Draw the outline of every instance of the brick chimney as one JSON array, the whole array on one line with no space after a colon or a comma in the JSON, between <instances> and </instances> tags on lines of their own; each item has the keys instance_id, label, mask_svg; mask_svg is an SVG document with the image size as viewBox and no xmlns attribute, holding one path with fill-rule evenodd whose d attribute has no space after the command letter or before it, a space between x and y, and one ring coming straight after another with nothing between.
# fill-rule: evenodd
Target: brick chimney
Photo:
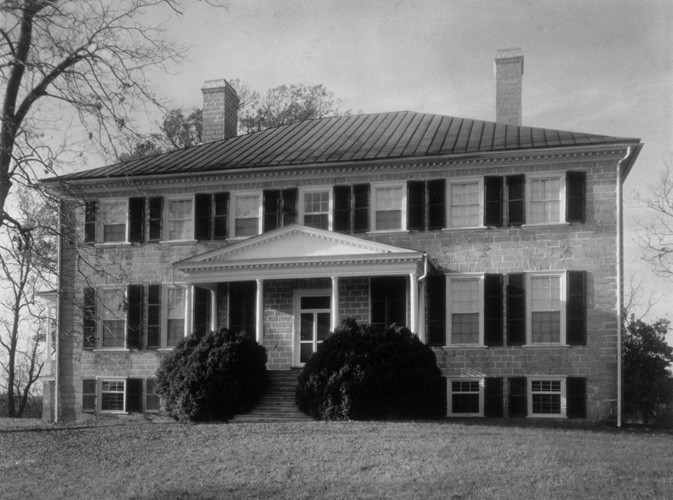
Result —
<instances>
[{"instance_id":1,"label":"brick chimney","mask_svg":"<svg viewBox=\"0 0 673 500\"><path fill-rule=\"evenodd\" d=\"M218 79L205 81L202 88L203 100L203 125L202 138L204 143L219 140L232 138L237 136L239 98L233 87L224 79Z\"/></svg>"},{"instance_id":2,"label":"brick chimney","mask_svg":"<svg viewBox=\"0 0 673 500\"><path fill-rule=\"evenodd\" d=\"M522 83L523 67L524 63L523 54L520 48L498 50L495 60L496 100L496 122L511 125L521 126L522 122Z\"/></svg>"}]
</instances>

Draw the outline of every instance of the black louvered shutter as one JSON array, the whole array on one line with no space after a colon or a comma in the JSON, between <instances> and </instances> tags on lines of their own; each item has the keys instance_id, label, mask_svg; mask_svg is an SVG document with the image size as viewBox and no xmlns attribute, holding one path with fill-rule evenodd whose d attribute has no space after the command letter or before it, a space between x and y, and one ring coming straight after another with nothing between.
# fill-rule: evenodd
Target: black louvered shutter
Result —
<instances>
[{"instance_id":1,"label":"black louvered shutter","mask_svg":"<svg viewBox=\"0 0 673 500\"><path fill-rule=\"evenodd\" d=\"M567 406L567 418L586 418L586 378L582 377L566 377L566 384Z\"/></svg>"},{"instance_id":2,"label":"black louvered shutter","mask_svg":"<svg viewBox=\"0 0 673 500\"><path fill-rule=\"evenodd\" d=\"M433 180L427 181L428 221L428 230L438 230L446 227L446 188L444 179Z\"/></svg>"},{"instance_id":3,"label":"black louvered shutter","mask_svg":"<svg viewBox=\"0 0 673 500\"><path fill-rule=\"evenodd\" d=\"M228 236L228 213L229 193L226 192L214 193L214 204L213 227L214 239L226 239Z\"/></svg>"},{"instance_id":4,"label":"black louvered shutter","mask_svg":"<svg viewBox=\"0 0 673 500\"><path fill-rule=\"evenodd\" d=\"M155 391L156 383L156 379L146 379L146 385L145 408L148 411L160 411L160 398Z\"/></svg>"},{"instance_id":5,"label":"black louvered shutter","mask_svg":"<svg viewBox=\"0 0 673 500\"><path fill-rule=\"evenodd\" d=\"M584 223L586 219L586 172L575 172L571 171L566 173L566 222L573 222Z\"/></svg>"},{"instance_id":6,"label":"black louvered shutter","mask_svg":"<svg viewBox=\"0 0 673 500\"><path fill-rule=\"evenodd\" d=\"M484 226L501 227L503 224L503 216L502 212L503 206L503 178L499 176L486 176L484 179Z\"/></svg>"},{"instance_id":7,"label":"black louvered shutter","mask_svg":"<svg viewBox=\"0 0 673 500\"><path fill-rule=\"evenodd\" d=\"M495 377L487 377L485 380L484 403L484 416L494 418L503 417L503 379Z\"/></svg>"},{"instance_id":8,"label":"black louvered shutter","mask_svg":"<svg viewBox=\"0 0 673 500\"><path fill-rule=\"evenodd\" d=\"M147 299L148 304L147 321L147 347L153 349L160 347L161 310L161 295L162 289L161 285L149 285Z\"/></svg>"},{"instance_id":9,"label":"black louvered shutter","mask_svg":"<svg viewBox=\"0 0 673 500\"><path fill-rule=\"evenodd\" d=\"M351 186L333 186L333 193L334 209L333 218L333 227L334 231L344 233L351 233Z\"/></svg>"},{"instance_id":10,"label":"black louvered shutter","mask_svg":"<svg viewBox=\"0 0 673 500\"><path fill-rule=\"evenodd\" d=\"M141 379L130 378L126 380L126 412L142 412L142 392L143 380Z\"/></svg>"},{"instance_id":11,"label":"black louvered shutter","mask_svg":"<svg viewBox=\"0 0 673 500\"><path fill-rule=\"evenodd\" d=\"M82 411L87 412L96 412L96 388L97 384L95 379L84 379L82 382Z\"/></svg>"},{"instance_id":12,"label":"black louvered shutter","mask_svg":"<svg viewBox=\"0 0 673 500\"><path fill-rule=\"evenodd\" d=\"M144 289L143 285L129 285L127 289L127 347L129 349L140 349L141 345L143 314L143 302Z\"/></svg>"},{"instance_id":13,"label":"black louvered shutter","mask_svg":"<svg viewBox=\"0 0 673 500\"><path fill-rule=\"evenodd\" d=\"M525 377L509 377L508 380L509 389L508 408L509 408L508 413L510 417L523 417L527 416L527 382Z\"/></svg>"},{"instance_id":14,"label":"black louvered shutter","mask_svg":"<svg viewBox=\"0 0 673 500\"><path fill-rule=\"evenodd\" d=\"M425 216L424 212L425 204L425 182L421 181L407 181L407 227L411 230L425 230Z\"/></svg>"},{"instance_id":15,"label":"black louvered shutter","mask_svg":"<svg viewBox=\"0 0 673 500\"><path fill-rule=\"evenodd\" d=\"M264 232L279 228L281 221L281 214L280 197L281 193L280 190L265 190L263 193L263 208L264 212L263 227Z\"/></svg>"},{"instance_id":16,"label":"black louvered shutter","mask_svg":"<svg viewBox=\"0 0 673 500\"><path fill-rule=\"evenodd\" d=\"M206 289L196 286L194 290L193 319L194 331L202 334L210 332L210 291Z\"/></svg>"},{"instance_id":17,"label":"black louvered shutter","mask_svg":"<svg viewBox=\"0 0 673 500\"><path fill-rule=\"evenodd\" d=\"M96 240L96 219L98 207L98 202L96 201L85 202L85 213L84 236L84 241L88 243L94 243Z\"/></svg>"},{"instance_id":18,"label":"black louvered shutter","mask_svg":"<svg viewBox=\"0 0 673 500\"><path fill-rule=\"evenodd\" d=\"M525 175L507 176L508 208L508 225L521 225L525 223Z\"/></svg>"},{"instance_id":19,"label":"black louvered shutter","mask_svg":"<svg viewBox=\"0 0 673 500\"><path fill-rule=\"evenodd\" d=\"M427 344L435 346L442 346L446 345L446 277L441 273L436 275L428 275L426 279L426 289L428 314L427 329Z\"/></svg>"},{"instance_id":20,"label":"black louvered shutter","mask_svg":"<svg viewBox=\"0 0 673 500\"><path fill-rule=\"evenodd\" d=\"M298 218L297 215L298 188L292 188L290 189L286 189L282 191L282 226L287 226L296 223Z\"/></svg>"},{"instance_id":21,"label":"black louvered shutter","mask_svg":"<svg viewBox=\"0 0 673 500\"><path fill-rule=\"evenodd\" d=\"M92 349L96 347L97 320L96 311L96 296L95 289L90 287L84 288L83 307L83 349Z\"/></svg>"},{"instance_id":22,"label":"black louvered shutter","mask_svg":"<svg viewBox=\"0 0 673 500\"><path fill-rule=\"evenodd\" d=\"M140 243L144 242L145 205L145 197L131 197L128 202L129 212L129 241L133 243Z\"/></svg>"},{"instance_id":23,"label":"black louvered shutter","mask_svg":"<svg viewBox=\"0 0 673 500\"><path fill-rule=\"evenodd\" d=\"M369 198L370 188L369 184L359 184L353 186L353 233L360 233L369 231Z\"/></svg>"},{"instance_id":24,"label":"black louvered shutter","mask_svg":"<svg viewBox=\"0 0 673 500\"><path fill-rule=\"evenodd\" d=\"M570 345L585 345L587 336L586 317L587 302L586 297L586 272L582 271L568 271L567 298L566 321L566 342Z\"/></svg>"},{"instance_id":25,"label":"black louvered shutter","mask_svg":"<svg viewBox=\"0 0 673 500\"><path fill-rule=\"evenodd\" d=\"M508 275L507 296L507 341L508 345L522 345L526 343L526 308L525 285L525 277L524 273L513 273Z\"/></svg>"},{"instance_id":26,"label":"black louvered shutter","mask_svg":"<svg viewBox=\"0 0 673 500\"><path fill-rule=\"evenodd\" d=\"M498 274L486 274L484 280L484 343L488 346L503 346L503 288L502 275Z\"/></svg>"},{"instance_id":27,"label":"black louvered shutter","mask_svg":"<svg viewBox=\"0 0 673 500\"><path fill-rule=\"evenodd\" d=\"M163 201L163 197L154 197L149 199L149 216L148 220L149 230L149 235L148 240L152 242L160 241L162 237L162 221Z\"/></svg>"},{"instance_id":28,"label":"black louvered shutter","mask_svg":"<svg viewBox=\"0 0 673 500\"><path fill-rule=\"evenodd\" d=\"M196 240L202 241L211 239L212 233L211 225L212 219L212 195L208 193L199 193L195 195L195 217L194 236Z\"/></svg>"}]
</instances>

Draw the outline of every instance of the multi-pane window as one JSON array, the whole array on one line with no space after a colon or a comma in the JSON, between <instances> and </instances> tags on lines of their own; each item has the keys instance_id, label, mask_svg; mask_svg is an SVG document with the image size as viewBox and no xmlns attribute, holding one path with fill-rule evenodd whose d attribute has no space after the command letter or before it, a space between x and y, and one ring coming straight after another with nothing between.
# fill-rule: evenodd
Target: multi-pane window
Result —
<instances>
[{"instance_id":1,"label":"multi-pane window","mask_svg":"<svg viewBox=\"0 0 673 500\"><path fill-rule=\"evenodd\" d=\"M122 290L116 289L105 289L101 291L101 302L100 306L102 331L101 336L103 348L125 348L125 336L126 324L125 317L126 313L124 305L124 294Z\"/></svg>"},{"instance_id":2,"label":"multi-pane window","mask_svg":"<svg viewBox=\"0 0 673 500\"><path fill-rule=\"evenodd\" d=\"M481 181L477 180L466 182L453 182L449 184L449 196L448 211L449 209L448 223L449 227L477 227L482 225L482 217L481 213L482 201L482 193Z\"/></svg>"},{"instance_id":3,"label":"multi-pane window","mask_svg":"<svg viewBox=\"0 0 673 500\"><path fill-rule=\"evenodd\" d=\"M155 379L146 379L145 405L145 410L149 412L152 411L160 411L160 399L159 395L155 391L156 383Z\"/></svg>"},{"instance_id":4,"label":"multi-pane window","mask_svg":"<svg viewBox=\"0 0 673 500\"><path fill-rule=\"evenodd\" d=\"M102 231L102 242L122 242L126 241L127 206L127 200L114 200L101 200L99 210L99 214Z\"/></svg>"},{"instance_id":5,"label":"multi-pane window","mask_svg":"<svg viewBox=\"0 0 673 500\"><path fill-rule=\"evenodd\" d=\"M534 415L560 415L562 412L562 380L531 380L531 413Z\"/></svg>"},{"instance_id":6,"label":"multi-pane window","mask_svg":"<svg viewBox=\"0 0 673 500\"><path fill-rule=\"evenodd\" d=\"M528 223L534 224L545 223L556 223L562 221L562 216L561 212L562 204L562 194L564 185L561 176L556 176L547 177L531 177L529 180L529 190L530 194L529 203L529 216Z\"/></svg>"},{"instance_id":7,"label":"multi-pane window","mask_svg":"<svg viewBox=\"0 0 673 500\"><path fill-rule=\"evenodd\" d=\"M327 230L329 228L330 195L329 191L308 191L303 193L303 224L307 226Z\"/></svg>"},{"instance_id":8,"label":"multi-pane window","mask_svg":"<svg viewBox=\"0 0 673 500\"><path fill-rule=\"evenodd\" d=\"M534 276L530 277L531 289L531 339L533 343L559 343L561 339L561 276L557 275L551 276Z\"/></svg>"},{"instance_id":9,"label":"multi-pane window","mask_svg":"<svg viewBox=\"0 0 673 500\"><path fill-rule=\"evenodd\" d=\"M404 208L406 204L405 185L389 185L387 186L376 186L374 189L374 204L373 227L375 231L390 230L398 230L405 229L403 220Z\"/></svg>"},{"instance_id":10,"label":"multi-pane window","mask_svg":"<svg viewBox=\"0 0 673 500\"><path fill-rule=\"evenodd\" d=\"M481 413L480 397L480 381L476 380L455 380L450 382L451 386L450 404L451 402L450 413L455 414L471 414L473 415Z\"/></svg>"},{"instance_id":11,"label":"multi-pane window","mask_svg":"<svg viewBox=\"0 0 673 500\"><path fill-rule=\"evenodd\" d=\"M252 194L244 195L238 194L233 197L233 215L234 221L233 225L234 237L240 237L251 236L259 234L260 206L260 194Z\"/></svg>"},{"instance_id":12,"label":"multi-pane window","mask_svg":"<svg viewBox=\"0 0 673 500\"><path fill-rule=\"evenodd\" d=\"M185 288L169 287L167 291L167 347L173 347L184 338L185 318L185 309L184 302Z\"/></svg>"},{"instance_id":13,"label":"multi-pane window","mask_svg":"<svg viewBox=\"0 0 673 500\"><path fill-rule=\"evenodd\" d=\"M168 240L187 240L193 238L193 202L191 198L186 199L181 199L167 200L167 216L166 214L167 227L166 236Z\"/></svg>"},{"instance_id":14,"label":"multi-pane window","mask_svg":"<svg viewBox=\"0 0 673 500\"><path fill-rule=\"evenodd\" d=\"M450 319L449 323L451 331L451 344L476 344L480 342L480 316L481 306L480 277L472 277L470 278L455 278L449 280L450 288Z\"/></svg>"},{"instance_id":15,"label":"multi-pane window","mask_svg":"<svg viewBox=\"0 0 673 500\"><path fill-rule=\"evenodd\" d=\"M120 380L116 381L101 381L101 410L106 411L124 411L125 380Z\"/></svg>"}]
</instances>

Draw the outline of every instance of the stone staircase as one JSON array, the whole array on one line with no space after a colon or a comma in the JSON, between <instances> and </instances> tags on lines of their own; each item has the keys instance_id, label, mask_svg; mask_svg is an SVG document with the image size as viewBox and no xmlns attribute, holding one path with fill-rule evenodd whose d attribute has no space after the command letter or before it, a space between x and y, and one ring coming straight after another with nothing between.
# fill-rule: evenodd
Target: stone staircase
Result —
<instances>
[{"instance_id":1,"label":"stone staircase","mask_svg":"<svg viewBox=\"0 0 673 500\"><path fill-rule=\"evenodd\" d=\"M249 413L236 415L231 422L261 423L270 422L313 421L313 419L299 410L295 403L295 394L299 370L294 369L281 371L276 370L268 372L269 376L269 386L266 392L262 397L260 401Z\"/></svg>"}]
</instances>

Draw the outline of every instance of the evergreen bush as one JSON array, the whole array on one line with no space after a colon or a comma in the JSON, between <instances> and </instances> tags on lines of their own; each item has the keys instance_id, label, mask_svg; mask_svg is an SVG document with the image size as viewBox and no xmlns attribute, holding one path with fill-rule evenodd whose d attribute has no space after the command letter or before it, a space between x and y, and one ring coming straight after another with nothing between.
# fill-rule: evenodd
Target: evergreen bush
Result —
<instances>
[{"instance_id":1,"label":"evergreen bush","mask_svg":"<svg viewBox=\"0 0 673 500\"><path fill-rule=\"evenodd\" d=\"M346 420L439 418L443 413L442 394L444 385L441 372L437 366L434 352L405 327L394 325L382 331L377 331L368 325L358 325L355 319L346 319L319 347L303 368L299 378L296 396L298 406L306 413L317 419L328 420Z\"/></svg>"},{"instance_id":2,"label":"evergreen bush","mask_svg":"<svg viewBox=\"0 0 673 500\"><path fill-rule=\"evenodd\" d=\"M162 409L169 415L181 421L217 420L228 420L238 413L246 412L258 402L267 382L266 363L267 359L266 350L255 341L240 334L234 334L227 329L223 329L218 332L202 333L194 333L179 343L170 355L163 360L157 372L156 392L162 397Z\"/></svg>"}]
</instances>

